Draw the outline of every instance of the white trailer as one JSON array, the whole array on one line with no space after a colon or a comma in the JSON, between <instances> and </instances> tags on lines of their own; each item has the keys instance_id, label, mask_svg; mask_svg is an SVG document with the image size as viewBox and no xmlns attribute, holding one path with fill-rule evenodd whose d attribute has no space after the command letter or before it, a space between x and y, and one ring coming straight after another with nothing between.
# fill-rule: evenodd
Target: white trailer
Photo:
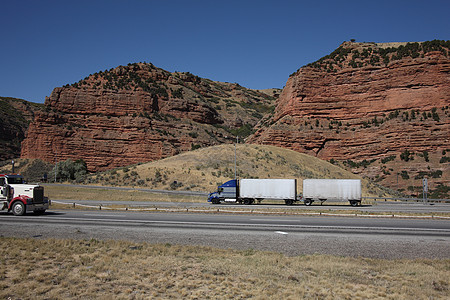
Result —
<instances>
[{"instance_id":1,"label":"white trailer","mask_svg":"<svg viewBox=\"0 0 450 300\"><path fill-rule=\"evenodd\" d=\"M280 200L284 201L288 206L299 200L297 198L297 183L296 179L241 179L239 180L231 180L219 186L217 192L211 193L208 198L208 201L218 205L221 201L228 202L235 202L247 204L251 204L257 201L261 201L264 199Z\"/></svg>"},{"instance_id":2,"label":"white trailer","mask_svg":"<svg viewBox=\"0 0 450 300\"><path fill-rule=\"evenodd\" d=\"M343 202L349 201L352 206L356 206L361 205L361 180L357 179L305 179L303 182L303 200L305 205L311 205L315 201L321 201L322 203L327 200Z\"/></svg>"},{"instance_id":3,"label":"white trailer","mask_svg":"<svg viewBox=\"0 0 450 300\"><path fill-rule=\"evenodd\" d=\"M285 200L292 200L292 204L296 199L296 179L241 179L240 182L239 194L240 198L245 199L253 199L260 200L264 199Z\"/></svg>"}]
</instances>

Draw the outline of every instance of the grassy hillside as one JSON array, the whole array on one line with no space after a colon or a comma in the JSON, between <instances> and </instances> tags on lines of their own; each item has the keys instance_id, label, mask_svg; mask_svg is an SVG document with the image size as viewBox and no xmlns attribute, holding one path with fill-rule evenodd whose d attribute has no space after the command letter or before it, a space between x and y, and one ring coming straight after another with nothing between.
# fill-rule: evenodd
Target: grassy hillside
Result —
<instances>
[{"instance_id":1,"label":"grassy hillside","mask_svg":"<svg viewBox=\"0 0 450 300\"><path fill-rule=\"evenodd\" d=\"M168 158L153 162L125 167L95 174L85 179L83 183L107 185L147 187L156 189L177 190L213 191L222 183L234 178L234 161L235 149L234 145L221 145L199 149ZM346 178L361 179L361 177L334 165L311 156L282 148L271 146L238 144L236 148L237 160L237 174L239 178L298 178L298 191L302 193L302 180L308 178ZM363 196L385 196L390 195L390 191L366 180L363 180Z\"/></svg>"}]
</instances>

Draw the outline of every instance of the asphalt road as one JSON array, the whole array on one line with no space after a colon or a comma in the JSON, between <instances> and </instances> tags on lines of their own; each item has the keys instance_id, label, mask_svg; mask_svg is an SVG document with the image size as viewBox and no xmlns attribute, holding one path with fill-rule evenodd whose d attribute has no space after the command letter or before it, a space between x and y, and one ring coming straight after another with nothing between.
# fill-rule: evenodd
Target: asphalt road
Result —
<instances>
[{"instance_id":1,"label":"asphalt road","mask_svg":"<svg viewBox=\"0 0 450 300\"><path fill-rule=\"evenodd\" d=\"M53 210L42 216L27 215L19 217L4 213L0 213L1 236L44 238L111 239L129 240L141 242L198 245L245 250L252 249L281 252L287 255L298 255L318 253L344 256L384 258L388 259L401 258L450 258L450 220L410 219L387 219L288 216L235 215L209 214L155 213L118 212L112 211Z\"/></svg>"},{"instance_id":2,"label":"asphalt road","mask_svg":"<svg viewBox=\"0 0 450 300\"><path fill-rule=\"evenodd\" d=\"M122 205L132 207L152 207L175 208L213 207L222 208L240 208L238 207L255 209L262 208L269 208L296 209L300 208L306 210L321 210L325 211L348 210L366 212L389 212L396 213L400 212L409 213L422 213L445 212L450 213L450 203L428 203L428 204L412 202L378 202L374 204L355 207L353 207L348 204L337 205L335 204L315 204L308 206L298 203L291 206L288 206L284 204L267 204L263 202L260 204L247 205L233 204L224 204L214 205L205 201L201 203L195 202L173 202L159 201L155 202L145 201L110 201L88 200L64 200L54 199L54 200L65 203L73 203L98 206L99 205L105 206L112 205Z\"/></svg>"}]
</instances>

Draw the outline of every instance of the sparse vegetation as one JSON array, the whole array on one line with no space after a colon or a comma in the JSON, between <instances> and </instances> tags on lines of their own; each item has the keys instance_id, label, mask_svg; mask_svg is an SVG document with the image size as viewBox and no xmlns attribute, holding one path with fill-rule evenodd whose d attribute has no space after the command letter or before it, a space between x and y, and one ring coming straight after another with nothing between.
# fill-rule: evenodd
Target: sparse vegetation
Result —
<instances>
[{"instance_id":1,"label":"sparse vegetation","mask_svg":"<svg viewBox=\"0 0 450 300\"><path fill-rule=\"evenodd\" d=\"M0 97L0 120L1 124L0 129L0 161L3 160L19 157L21 152L21 143L25 136L29 123L33 118L36 111L44 111L44 105L30 102L21 99L6 97Z\"/></svg>"},{"instance_id":2,"label":"sparse vegetation","mask_svg":"<svg viewBox=\"0 0 450 300\"><path fill-rule=\"evenodd\" d=\"M34 239L2 238L0 240L0 250L4 253L13 253L14 257L3 258L0 267L0 297L4 299L57 299L122 298L133 299L156 298L168 299L175 298L224 298L304 299L349 298L360 297L365 299L390 297L398 299L446 298L449 289L448 272L450 261L445 259L439 260L420 259L412 260L390 260L313 255L289 257L278 253L264 252L252 249L240 250L226 250L197 246L179 246L168 243L163 244L136 243L123 241Z\"/></svg>"},{"instance_id":3,"label":"sparse vegetation","mask_svg":"<svg viewBox=\"0 0 450 300\"><path fill-rule=\"evenodd\" d=\"M134 166L134 170L138 175L134 177L128 175L121 169L103 172L86 177L85 184L97 184L115 186L137 186L158 189L185 189L209 192L217 188L216 182L222 183L234 177L234 145L222 145L197 150L161 160ZM359 177L337 166L313 157L293 151L272 146L237 144L237 177L242 178L298 178L298 192L302 190L302 179L309 178L359 178ZM377 196L390 195L390 191L382 188L363 179L364 195L372 195ZM147 178L144 183L137 180ZM172 183L177 182L177 187Z\"/></svg>"},{"instance_id":4,"label":"sparse vegetation","mask_svg":"<svg viewBox=\"0 0 450 300\"><path fill-rule=\"evenodd\" d=\"M336 72L346 67L357 68L372 66L377 66L388 65L390 62L409 57L414 59L415 58L422 57L427 53L436 51L441 52L444 56L449 56L450 46L450 41L438 40L434 40L432 41L409 43L395 47L383 47L383 44L369 43L360 43L355 45L360 45L360 49L352 49L351 47L341 46L331 53L321 58L317 61L309 64L306 66L310 67L328 72ZM298 72L298 71L290 75L292 76Z\"/></svg>"},{"instance_id":5,"label":"sparse vegetation","mask_svg":"<svg viewBox=\"0 0 450 300\"><path fill-rule=\"evenodd\" d=\"M53 181L54 176L53 179L50 174L51 170L53 169L54 165L39 159L15 159L15 172L22 174L27 182L38 182L42 181L45 174L47 174L47 179ZM0 173L11 173L12 171L11 161L9 160L0 164Z\"/></svg>"},{"instance_id":6,"label":"sparse vegetation","mask_svg":"<svg viewBox=\"0 0 450 300\"><path fill-rule=\"evenodd\" d=\"M409 150L406 150L400 154L400 158L406 162L407 162L414 159L414 153L410 152Z\"/></svg>"},{"instance_id":7,"label":"sparse vegetation","mask_svg":"<svg viewBox=\"0 0 450 300\"><path fill-rule=\"evenodd\" d=\"M382 163L385 164L391 161L394 161L396 157L396 155L391 155L382 159L381 160Z\"/></svg>"},{"instance_id":8,"label":"sparse vegetation","mask_svg":"<svg viewBox=\"0 0 450 300\"><path fill-rule=\"evenodd\" d=\"M400 174L402 179L404 180L408 180L410 178L407 171L403 170L402 170Z\"/></svg>"}]
</instances>

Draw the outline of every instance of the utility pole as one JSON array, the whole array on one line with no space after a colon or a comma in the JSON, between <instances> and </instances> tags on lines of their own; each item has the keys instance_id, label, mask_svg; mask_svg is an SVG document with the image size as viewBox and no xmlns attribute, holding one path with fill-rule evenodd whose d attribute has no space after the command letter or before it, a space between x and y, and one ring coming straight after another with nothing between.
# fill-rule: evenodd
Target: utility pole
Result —
<instances>
[{"instance_id":1,"label":"utility pole","mask_svg":"<svg viewBox=\"0 0 450 300\"><path fill-rule=\"evenodd\" d=\"M423 180L423 201L425 205L427 202L428 185L428 181L426 177L424 177Z\"/></svg>"},{"instance_id":2,"label":"utility pole","mask_svg":"<svg viewBox=\"0 0 450 300\"><path fill-rule=\"evenodd\" d=\"M55 172L54 176L55 174L54 178L56 184L57 178L57 148L55 151Z\"/></svg>"},{"instance_id":3,"label":"utility pole","mask_svg":"<svg viewBox=\"0 0 450 300\"><path fill-rule=\"evenodd\" d=\"M235 165L235 179L237 179L237 159L236 150L237 144L239 140L239 139L238 135L236 138L235 149L235 157L234 161Z\"/></svg>"}]
</instances>

